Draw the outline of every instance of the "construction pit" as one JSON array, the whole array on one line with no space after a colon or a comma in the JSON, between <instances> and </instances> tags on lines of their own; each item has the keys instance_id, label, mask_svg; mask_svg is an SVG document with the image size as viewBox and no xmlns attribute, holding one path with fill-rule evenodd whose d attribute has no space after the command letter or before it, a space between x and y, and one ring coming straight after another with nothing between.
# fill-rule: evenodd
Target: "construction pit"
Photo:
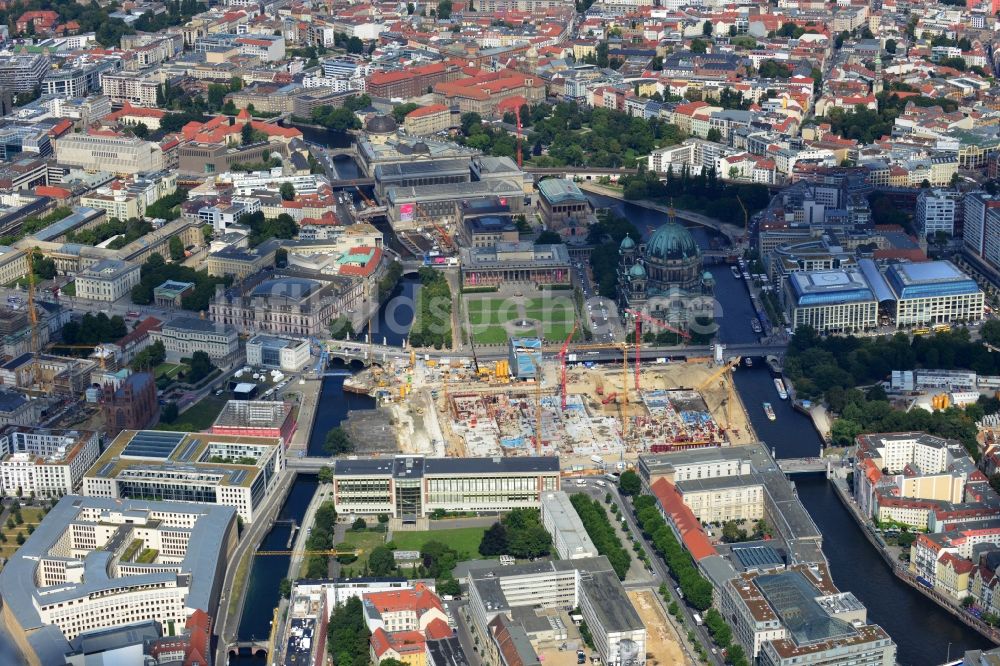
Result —
<instances>
[{"instance_id":1,"label":"construction pit","mask_svg":"<svg viewBox=\"0 0 1000 666\"><path fill-rule=\"evenodd\" d=\"M697 447L742 445L753 442L746 415L727 368L702 361L687 363L640 365L638 392L635 388L635 367L608 364L589 367L573 363L567 368L565 410L560 388L560 368L558 363L545 363L540 386L533 381L500 382L486 372L482 381L466 369L450 371L448 382L432 382L438 424L433 435L442 437L448 455L473 457L545 455L558 455L566 465L590 462L596 455L607 461L633 459L637 454ZM445 370L438 368L433 379L443 380ZM541 446L534 436L540 425Z\"/></svg>"}]
</instances>

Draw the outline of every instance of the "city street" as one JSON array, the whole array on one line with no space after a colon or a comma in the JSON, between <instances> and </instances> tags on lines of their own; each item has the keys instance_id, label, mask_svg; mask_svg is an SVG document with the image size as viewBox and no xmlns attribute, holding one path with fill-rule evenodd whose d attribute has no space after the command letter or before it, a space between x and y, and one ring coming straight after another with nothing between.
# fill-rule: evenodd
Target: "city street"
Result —
<instances>
[{"instance_id":1,"label":"city street","mask_svg":"<svg viewBox=\"0 0 1000 666\"><path fill-rule=\"evenodd\" d=\"M597 486L595 478L588 478L586 484L581 486L574 485L563 488L567 493L584 492L595 499L602 500L607 492L611 492L613 500L619 507L620 514L625 516L628 529L640 542L653 567L654 581L651 587L657 588L661 582L666 582L671 591L671 595L676 598L675 583L669 574L669 570L662 559L643 536L642 531L638 526L632 513L631 505L621 496L615 483L606 483L604 487ZM696 625L692 611L682 599L677 600L684 617L684 626L678 628L681 636L685 636L688 630L693 630L699 641L708 651L709 663L722 666L724 662L720 655L710 653L713 645L710 635L705 627ZM663 599L657 594L657 599Z\"/></svg>"}]
</instances>

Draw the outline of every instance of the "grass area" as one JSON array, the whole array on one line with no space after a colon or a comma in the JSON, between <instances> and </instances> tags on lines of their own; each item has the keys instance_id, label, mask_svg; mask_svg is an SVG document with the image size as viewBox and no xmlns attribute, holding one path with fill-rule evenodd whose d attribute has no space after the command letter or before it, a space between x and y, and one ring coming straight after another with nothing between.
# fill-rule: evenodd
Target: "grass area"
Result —
<instances>
[{"instance_id":1,"label":"grass area","mask_svg":"<svg viewBox=\"0 0 1000 666\"><path fill-rule=\"evenodd\" d=\"M477 344L504 344L507 340L508 334L503 324L520 318L520 310L511 299L497 298L479 298L466 300L465 306L468 312L468 320L473 330L473 338ZM564 340L569 334L576 316L575 304L570 296L550 298L530 298L525 300L523 311L526 319L542 323L537 333L546 339L555 341Z\"/></svg>"},{"instance_id":2,"label":"grass area","mask_svg":"<svg viewBox=\"0 0 1000 666\"><path fill-rule=\"evenodd\" d=\"M459 559L480 559L480 555L478 549L484 533L487 528L483 527L471 527L439 530L395 532L393 536L393 541L396 545L398 550L412 550L419 551L426 542L433 541L439 541L456 550L459 554Z\"/></svg>"},{"instance_id":3,"label":"grass area","mask_svg":"<svg viewBox=\"0 0 1000 666\"><path fill-rule=\"evenodd\" d=\"M154 368L154 374L155 378L166 377L173 380L180 373L189 371L189 367L187 365L174 363L164 362Z\"/></svg>"},{"instance_id":4,"label":"grass area","mask_svg":"<svg viewBox=\"0 0 1000 666\"><path fill-rule=\"evenodd\" d=\"M122 554L120 560L124 562L129 562L139 551L142 546L143 542L141 539L133 539L132 541Z\"/></svg>"},{"instance_id":5,"label":"grass area","mask_svg":"<svg viewBox=\"0 0 1000 666\"><path fill-rule=\"evenodd\" d=\"M30 536L28 530L29 526L37 527L43 516L43 512L41 508L37 507L21 507L21 513L24 523L20 525L16 525L13 529L8 529L5 523L0 525L0 529L7 539L6 542L0 543L0 556L7 559L11 558L20 546L17 542L17 535L22 533L26 540Z\"/></svg>"},{"instance_id":6,"label":"grass area","mask_svg":"<svg viewBox=\"0 0 1000 666\"><path fill-rule=\"evenodd\" d=\"M346 566L355 571L363 570L371 551L376 547L385 543L385 532L365 531L354 531L348 530L345 535L345 539L343 543L349 546L362 551L358 556L357 560Z\"/></svg>"},{"instance_id":7,"label":"grass area","mask_svg":"<svg viewBox=\"0 0 1000 666\"><path fill-rule=\"evenodd\" d=\"M226 402L223 398L209 395L193 405L179 415L176 421L172 423L159 423L154 428L160 430L186 432L200 432L209 428L218 416Z\"/></svg>"},{"instance_id":8,"label":"grass area","mask_svg":"<svg viewBox=\"0 0 1000 666\"><path fill-rule=\"evenodd\" d=\"M139 556L136 561L136 563L143 564L148 564L154 562L159 553L157 549L146 548Z\"/></svg>"}]
</instances>

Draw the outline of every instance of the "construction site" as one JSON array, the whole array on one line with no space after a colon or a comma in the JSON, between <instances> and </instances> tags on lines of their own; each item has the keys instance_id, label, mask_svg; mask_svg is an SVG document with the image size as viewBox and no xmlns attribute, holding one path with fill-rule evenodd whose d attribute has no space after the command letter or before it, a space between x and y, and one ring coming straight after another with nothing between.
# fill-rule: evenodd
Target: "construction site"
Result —
<instances>
[{"instance_id":1,"label":"construction site","mask_svg":"<svg viewBox=\"0 0 1000 666\"><path fill-rule=\"evenodd\" d=\"M470 361L450 362L411 358L412 365L401 363L373 370L355 379L355 386L367 388L391 411L401 449L414 453L468 457L557 455L572 463L574 458L619 460L647 452L661 452L685 448L740 445L753 442L746 413L736 393L731 374L739 368L740 358L721 362L707 357L684 362L635 364L627 345L618 345L623 354L622 362L600 364L568 361L575 355L560 353L552 357L538 353L534 374L526 379L513 378L508 360L485 363L474 369Z\"/></svg>"}]
</instances>

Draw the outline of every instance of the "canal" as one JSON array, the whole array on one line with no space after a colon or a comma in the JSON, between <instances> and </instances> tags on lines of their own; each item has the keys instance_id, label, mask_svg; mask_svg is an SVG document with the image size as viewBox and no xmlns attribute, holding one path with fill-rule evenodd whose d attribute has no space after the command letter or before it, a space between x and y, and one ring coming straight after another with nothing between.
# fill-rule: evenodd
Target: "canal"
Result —
<instances>
[{"instance_id":1,"label":"canal","mask_svg":"<svg viewBox=\"0 0 1000 666\"><path fill-rule=\"evenodd\" d=\"M240 640L266 639L270 635L273 610L278 604L280 580L287 576L290 563L290 556L258 556L253 561L238 632ZM317 476L299 474L286 499L273 528L267 534L258 549L271 551L287 549L292 528L291 520L300 523L318 486ZM266 663L263 659L257 659L248 655L230 658L230 666L255 666Z\"/></svg>"}]
</instances>

